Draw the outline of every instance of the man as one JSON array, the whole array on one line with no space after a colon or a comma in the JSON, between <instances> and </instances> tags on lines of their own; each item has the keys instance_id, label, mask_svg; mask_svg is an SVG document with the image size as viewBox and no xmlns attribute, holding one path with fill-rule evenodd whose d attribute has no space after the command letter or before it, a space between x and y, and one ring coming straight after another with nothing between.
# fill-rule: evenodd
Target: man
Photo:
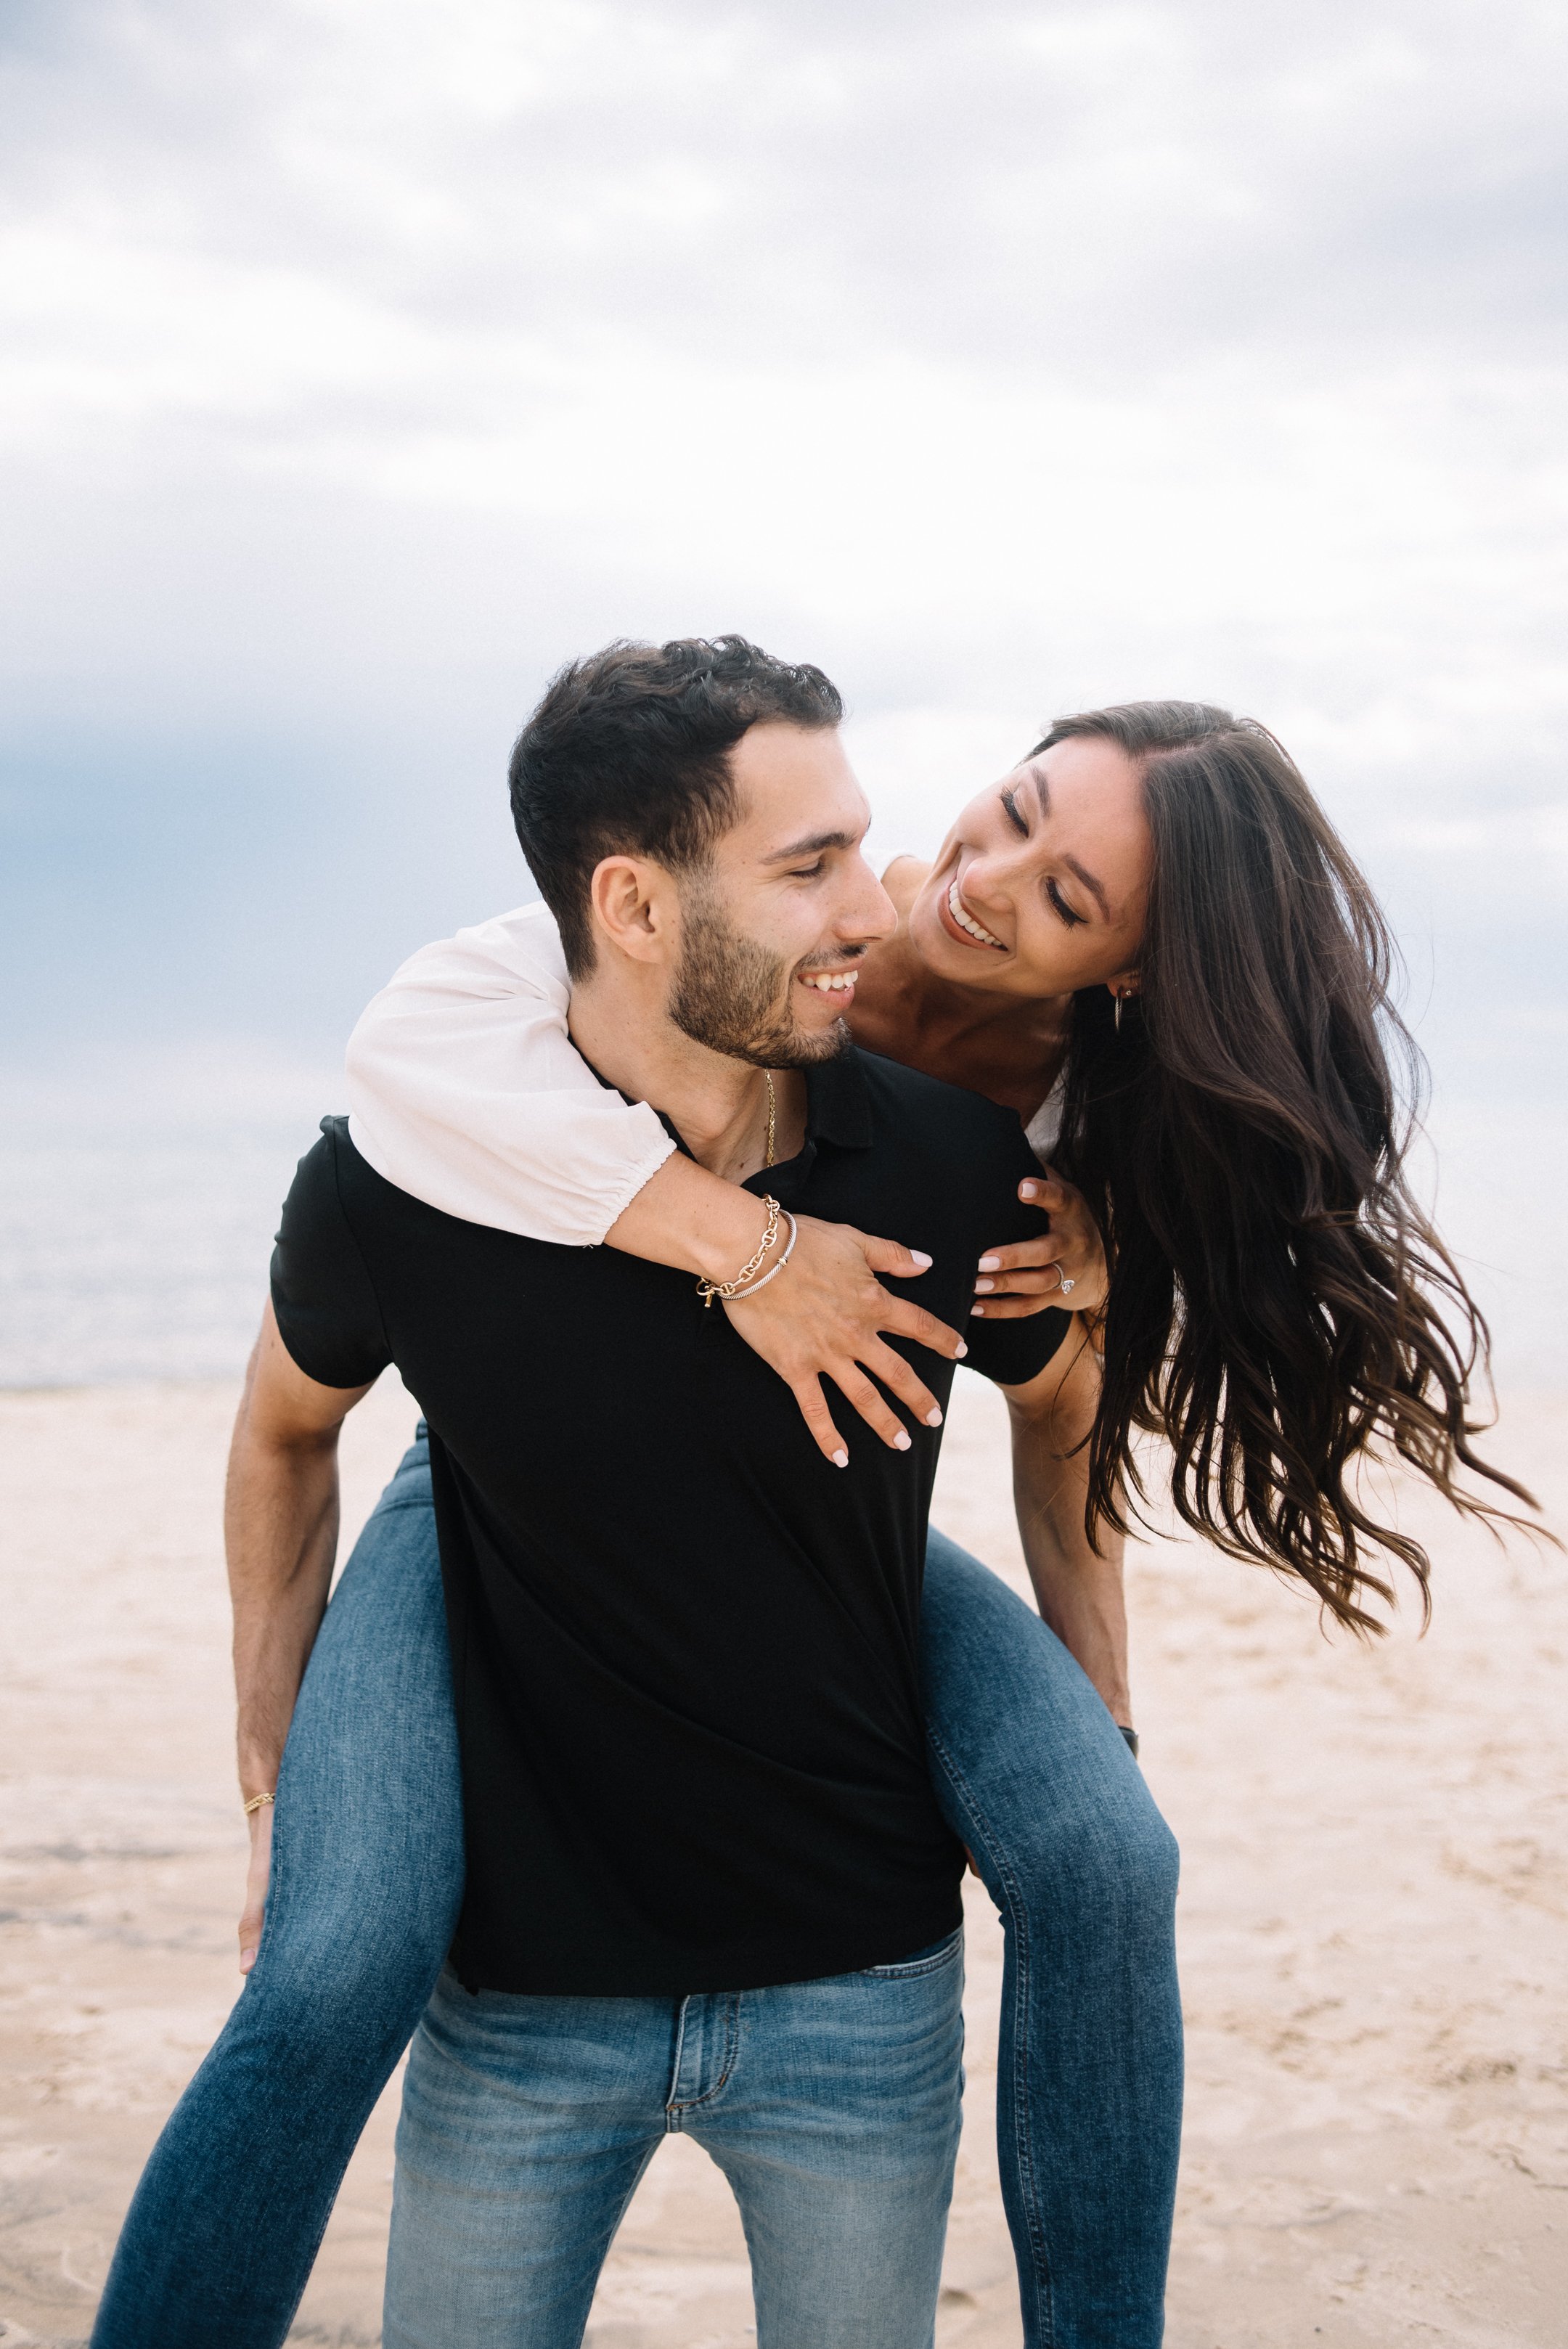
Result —
<instances>
[{"instance_id":1,"label":"man","mask_svg":"<svg viewBox=\"0 0 1568 2349\"><path fill-rule=\"evenodd\" d=\"M928 1778L915 1661L919 1577L938 1436L917 1422L904 1450L861 1444L842 1470L820 1457L787 1390L683 1275L613 1251L559 1247L449 1217L384 1182L330 1119L286 1203L250 1408L295 1438L235 1464L254 1610L239 1623L242 1749L265 1794L312 1600L292 1568L330 1515L330 1448L346 1411L395 1361L429 1419L463 1771L468 1885L450 1964L413 2045L400 2137L385 2336L389 2344L576 2341L618 2216L662 2135L688 2128L732 2178L752 2245L760 2341L909 2349L930 2335L959 2121L961 1847L940 1816ZM848 1047L832 986L895 918L860 850L868 814L836 736L837 698L821 677L746 649L722 675L671 648L618 647L562 673L523 734L514 768L520 837L569 955L572 1039L604 1083L652 1106L700 1164L773 1202L742 1287L782 1276L795 1213L897 1233L933 1259L920 1287L929 1311L961 1324L981 1247L1032 1229L1015 1192L1034 1164L1012 1115ZM970 1359L1010 1392L1024 1537L1050 1517L1055 1464L1028 1433L1050 1399L1064 1317L977 1327ZM951 1373L926 1366L940 1404Z\"/></svg>"}]
</instances>

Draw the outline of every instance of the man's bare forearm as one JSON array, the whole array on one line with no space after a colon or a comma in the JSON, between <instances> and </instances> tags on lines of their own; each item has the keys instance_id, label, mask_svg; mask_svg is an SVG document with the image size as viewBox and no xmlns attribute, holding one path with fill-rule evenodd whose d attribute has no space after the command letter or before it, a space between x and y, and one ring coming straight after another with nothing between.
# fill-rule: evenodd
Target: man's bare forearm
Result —
<instances>
[{"instance_id":1,"label":"man's bare forearm","mask_svg":"<svg viewBox=\"0 0 1568 2349\"><path fill-rule=\"evenodd\" d=\"M1014 1496L1020 1532L1041 1615L1087 1674L1118 1723L1132 1723L1127 1672L1127 1637L1123 1580L1124 1539L1110 1528L1100 1528L1100 1555L1091 1547L1084 1525L1088 1476L1085 1439L1092 1426L1099 1392L1098 1362L1076 1323L1041 1392L1011 1396Z\"/></svg>"},{"instance_id":2,"label":"man's bare forearm","mask_svg":"<svg viewBox=\"0 0 1568 2349\"><path fill-rule=\"evenodd\" d=\"M339 1516L337 1428L280 1431L257 1406L253 1376L241 1406L231 1449L225 1494L224 1533L233 1611L239 1774L245 1795L273 1790L299 1685L326 1605L337 1547Z\"/></svg>"}]
</instances>

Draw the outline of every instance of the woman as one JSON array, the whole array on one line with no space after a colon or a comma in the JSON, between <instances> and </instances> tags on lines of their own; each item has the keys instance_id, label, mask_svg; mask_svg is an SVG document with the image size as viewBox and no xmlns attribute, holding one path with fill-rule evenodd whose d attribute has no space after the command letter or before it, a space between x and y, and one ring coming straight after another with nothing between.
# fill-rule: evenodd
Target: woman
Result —
<instances>
[{"instance_id":1,"label":"woman","mask_svg":"<svg viewBox=\"0 0 1568 2349\"><path fill-rule=\"evenodd\" d=\"M1474 1467L1465 1390L1485 1335L1459 1277L1409 1196L1381 1025L1404 1040L1386 998L1390 947L1373 901L1284 753L1263 730L1200 706L1148 704L1060 722L1019 770L966 810L931 871L894 866L899 932L867 958L851 1017L857 1040L1016 1106L1043 1146L1058 1101L1057 1154L1106 1234L1106 1381L1085 1454L1087 1528L1126 1523L1135 1429L1168 1436L1180 1513L1230 1551L1301 1578L1342 1621L1371 1626L1369 1545L1428 1575L1420 1548L1365 1510L1354 1470L1373 1444L1393 1448L1467 1510L1455 1469ZM277 2341L288 2324L348 2154L440 1968L459 1893L456 1776L427 1484L415 1446L350 1562L306 1673L280 1782L266 1938L232 2022L160 2142L123 2236L94 2341ZM1179 2043L1170 1948L1173 1853L1106 1709L1057 1641L982 1569L932 1534L922 1640L933 1773L943 1805L1002 1908L1009 1939L1001 2120L1004 2188L1032 2343L1157 2344L1179 2118ZM751 1256L756 1206L659 1148L645 1112L612 1102L566 1058L559 985L487 956L482 932L403 973L357 1040L355 1140L390 1178L456 1211L548 1237L599 1238L719 1278ZM826 1452L842 1445L815 1381L824 1371L888 1442L899 1424L857 1364L880 1361L870 1242L808 1233L788 1277L731 1309L737 1326L789 1378ZM1094 1253L1066 1192L1049 1195L1061 1224L1030 1267L981 1265L977 1312L1030 1310L1059 1286L1076 1304L1099 1302ZM554 1040L494 1091L484 1061L492 1020L516 1044L528 986ZM580 1228L560 1227L563 1186Z\"/></svg>"}]
</instances>

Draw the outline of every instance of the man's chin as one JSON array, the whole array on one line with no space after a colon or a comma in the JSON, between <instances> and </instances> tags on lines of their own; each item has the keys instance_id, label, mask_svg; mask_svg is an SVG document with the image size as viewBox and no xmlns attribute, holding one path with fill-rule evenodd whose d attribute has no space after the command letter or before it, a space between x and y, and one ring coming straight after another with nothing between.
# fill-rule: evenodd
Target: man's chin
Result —
<instances>
[{"instance_id":1,"label":"man's chin","mask_svg":"<svg viewBox=\"0 0 1568 2349\"><path fill-rule=\"evenodd\" d=\"M756 1067L776 1070L804 1070L843 1056L849 1049L853 1040L846 1019L841 1016L827 1028L819 1031L794 1025L773 1035L757 1038L744 1051L737 1055Z\"/></svg>"}]
</instances>

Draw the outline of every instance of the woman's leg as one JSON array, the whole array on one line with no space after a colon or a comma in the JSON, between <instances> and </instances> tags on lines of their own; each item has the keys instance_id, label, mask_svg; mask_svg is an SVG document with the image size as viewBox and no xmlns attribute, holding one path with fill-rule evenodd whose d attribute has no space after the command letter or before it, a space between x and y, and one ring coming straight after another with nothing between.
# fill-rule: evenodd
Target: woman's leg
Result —
<instances>
[{"instance_id":1,"label":"woman's leg","mask_svg":"<svg viewBox=\"0 0 1568 2349\"><path fill-rule=\"evenodd\" d=\"M141 2178L119 2243L92 2336L93 2349L275 2349L290 2328L345 2168L373 2105L417 2024L442 1964L462 1897L462 1860L460 1775L426 1444L410 1451L361 1536L327 1610L301 1688L279 1778L270 1889L258 1959L223 2033L162 2132Z\"/></svg>"},{"instance_id":2,"label":"woman's leg","mask_svg":"<svg viewBox=\"0 0 1568 2349\"><path fill-rule=\"evenodd\" d=\"M1178 1851L1123 1738L1089 1681L1044 1622L994 1575L934 1529L929 1540L921 1623L922 1671L933 1776L947 1818L969 1847L1004 1921L1006 1955L999 2071L998 2129L1003 2198L1018 2258L1026 2341L1032 2349L1158 2349L1179 2137L1183 2044L1173 1944Z\"/></svg>"}]
</instances>

